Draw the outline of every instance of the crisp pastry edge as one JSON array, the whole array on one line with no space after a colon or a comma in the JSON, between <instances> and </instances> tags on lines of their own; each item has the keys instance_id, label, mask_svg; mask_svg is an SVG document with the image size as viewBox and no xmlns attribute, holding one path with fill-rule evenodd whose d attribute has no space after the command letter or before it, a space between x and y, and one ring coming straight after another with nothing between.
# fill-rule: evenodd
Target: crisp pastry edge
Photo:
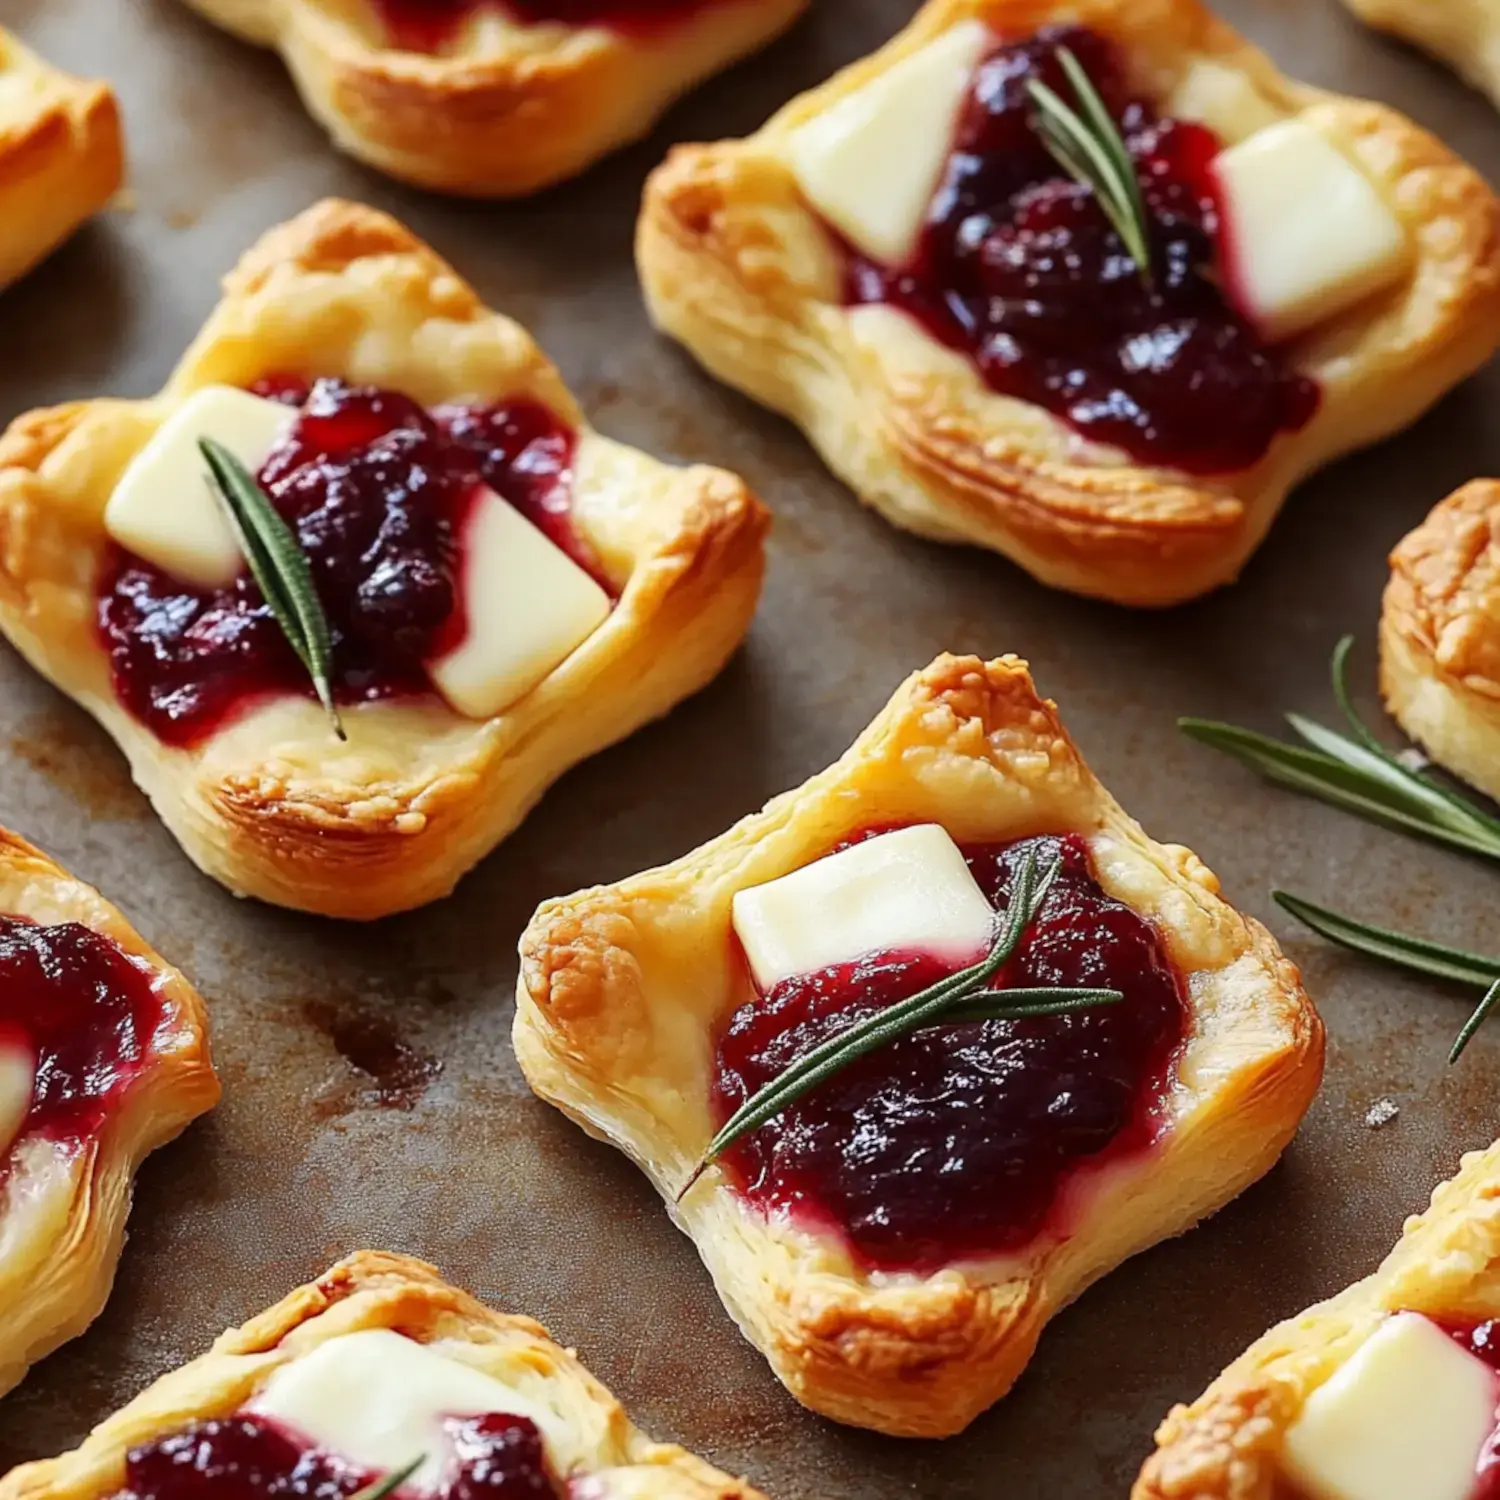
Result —
<instances>
[{"instance_id":1,"label":"crisp pastry edge","mask_svg":"<svg viewBox=\"0 0 1500 1500\"><path fill-rule=\"evenodd\" d=\"M1419 46L1447 64L1465 80L1488 94L1493 101L1500 105L1500 20L1486 12L1485 0L1344 0L1345 4L1362 22Z\"/></svg>"},{"instance_id":2,"label":"crisp pastry edge","mask_svg":"<svg viewBox=\"0 0 1500 1500\"><path fill-rule=\"evenodd\" d=\"M624 1150L650 1177L705 1261L731 1314L798 1400L837 1420L909 1437L955 1433L1007 1391L1028 1361L1046 1320L1115 1264L1213 1213L1272 1165L1295 1130L1321 1079L1324 1031L1295 970L1263 927L1218 900L1216 880L1188 850L1153 844L1092 777L1049 702L1037 697L1023 663L944 657L908 680L840 762L675 864L543 905L523 935L514 1041L531 1088L590 1133ZM677 1206L673 1201L711 1128L703 1101L686 1128L666 1118L661 1099L631 1097L659 1035L684 1029L665 995L644 993L643 966L660 967L664 941L691 953L698 988L710 963L725 969L731 888L784 874L863 823L942 817L905 778L936 770L968 788L951 824L957 838L976 838L1061 829L1099 830L1158 869L1170 898L1221 945L1223 968L1195 991L1194 1024L1207 1038L1192 1056L1195 1077L1211 1073L1218 1035L1238 1037L1243 1054L1194 1105L1190 1129L1202 1159L1188 1158L1183 1127L1108 1183L1090 1207L1086 1230L1023 1258L875 1284L859 1275L843 1251L775 1228L743 1206L715 1171ZM1018 782L1024 803L1015 826L983 832L975 821L993 768ZM706 1093L708 1031L719 1018L693 1016L705 1054L658 1080L659 1094ZM661 930L641 918L655 903L667 910Z\"/></svg>"}]
</instances>

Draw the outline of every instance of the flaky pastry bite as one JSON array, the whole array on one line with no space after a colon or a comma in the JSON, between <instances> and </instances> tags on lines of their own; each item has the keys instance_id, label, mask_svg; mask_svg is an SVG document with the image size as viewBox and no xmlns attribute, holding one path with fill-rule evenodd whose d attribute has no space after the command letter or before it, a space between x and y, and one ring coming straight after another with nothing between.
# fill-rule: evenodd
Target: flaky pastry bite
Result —
<instances>
[{"instance_id":1,"label":"flaky pastry bite","mask_svg":"<svg viewBox=\"0 0 1500 1500\"><path fill-rule=\"evenodd\" d=\"M1500 5L1494 0L1344 0L1351 11L1368 24L1420 46L1453 67L1464 78L1500 104Z\"/></svg>"},{"instance_id":2,"label":"flaky pastry bite","mask_svg":"<svg viewBox=\"0 0 1500 1500\"><path fill-rule=\"evenodd\" d=\"M1423 746L1435 761L1493 797L1500 797L1500 533L1500 483L1477 479L1446 498L1392 552L1380 623L1380 686L1387 708L1409 736Z\"/></svg>"},{"instance_id":3,"label":"flaky pastry bite","mask_svg":"<svg viewBox=\"0 0 1500 1500\"><path fill-rule=\"evenodd\" d=\"M1395 1247L1373 1274L1268 1331L1231 1364L1193 1404L1175 1408L1157 1431L1158 1451L1148 1460L1132 1493L1134 1500L1455 1500L1482 1500L1493 1493L1500 1445L1496 1438L1500 1391L1500 1252L1500 1145L1464 1156L1457 1176L1435 1188L1428 1211L1409 1218Z\"/></svg>"},{"instance_id":4,"label":"flaky pastry bite","mask_svg":"<svg viewBox=\"0 0 1500 1500\"><path fill-rule=\"evenodd\" d=\"M104 83L82 81L48 65L0 26L0 289L20 277L70 236L86 220L105 207L122 183L124 164L120 122L115 97Z\"/></svg>"},{"instance_id":5,"label":"flaky pastry bite","mask_svg":"<svg viewBox=\"0 0 1500 1500\"><path fill-rule=\"evenodd\" d=\"M993 547L1051 585L1132 605L1171 605L1233 580L1263 538L1293 484L1337 456L1401 430L1500 344L1500 211L1481 176L1391 108L1298 85L1195 0L929 0L896 39L790 103L747 139L677 147L648 182L637 233L637 258L652 318L719 378L797 421L836 474L891 522L927 537ZM1115 186L1102 199L1061 164L1057 122L1064 112L1102 147ZM1052 92L1045 112L1033 86Z\"/></svg>"},{"instance_id":6,"label":"flaky pastry bite","mask_svg":"<svg viewBox=\"0 0 1500 1500\"><path fill-rule=\"evenodd\" d=\"M1291 1138L1321 1076L1324 1031L1293 967L1264 928L1220 900L1216 878L1185 848L1155 844L1091 775L1051 703L1038 697L1024 662L944 656L908 680L839 762L677 863L542 905L523 935L514 1046L530 1086L591 1133L623 1149L651 1179L699 1250L730 1313L797 1399L835 1420L908 1437L952 1435L1005 1393L1026 1366L1047 1320L1122 1259L1195 1225L1268 1169ZM1042 989L1071 1010L931 1020L824 1079L697 1171L717 1131L799 1057L959 974L1002 933L1025 882L1047 869L1052 881L991 990L974 989L965 1005L995 1005ZM1118 991L1114 1004L1064 999L1080 985Z\"/></svg>"},{"instance_id":7,"label":"flaky pastry bite","mask_svg":"<svg viewBox=\"0 0 1500 1500\"><path fill-rule=\"evenodd\" d=\"M0 828L0 1394L18 1384L30 1366L86 1328L104 1307L122 1248L135 1171L143 1159L217 1102L220 1088L210 1062L204 1003L183 976L153 952L118 910L24 839Z\"/></svg>"},{"instance_id":8,"label":"flaky pastry bite","mask_svg":"<svg viewBox=\"0 0 1500 1500\"><path fill-rule=\"evenodd\" d=\"M663 713L714 676L747 631L760 586L767 513L738 478L713 468L670 468L592 431L555 370L520 326L486 308L453 271L391 218L347 203L327 202L268 234L225 281L225 297L158 397L143 401L95 400L21 416L0 441L0 626L34 666L97 717L125 751L136 779L193 860L237 893L340 917L371 918L434 900L509 833L561 772ZM317 703L313 675L264 601L198 443L210 437L281 518L306 565L331 634L329 682L341 729Z\"/></svg>"},{"instance_id":9,"label":"flaky pastry bite","mask_svg":"<svg viewBox=\"0 0 1500 1500\"><path fill-rule=\"evenodd\" d=\"M345 1494L400 1478L395 1500L494 1493L576 1500L764 1500L759 1494L675 1445L654 1442L633 1425L620 1403L533 1319L492 1310L442 1279L433 1267L405 1256L364 1250L215 1341L209 1352L168 1373L96 1428L79 1448L54 1459L22 1465L0 1480L0 1500L96 1500L122 1493L180 1500L213 1494L216 1474L240 1495Z\"/></svg>"},{"instance_id":10,"label":"flaky pastry bite","mask_svg":"<svg viewBox=\"0 0 1500 1500\"><path fill-rule=\"evenodd\" d=\"M524 195L570 177L610 152L645 135L676 97L778 36L803 11L805 0L442 0L186 0L210 20L251 42L280 52L308 109L344 151L394 177L437 191L479 197Z\"/></svg>"}]
</instances>

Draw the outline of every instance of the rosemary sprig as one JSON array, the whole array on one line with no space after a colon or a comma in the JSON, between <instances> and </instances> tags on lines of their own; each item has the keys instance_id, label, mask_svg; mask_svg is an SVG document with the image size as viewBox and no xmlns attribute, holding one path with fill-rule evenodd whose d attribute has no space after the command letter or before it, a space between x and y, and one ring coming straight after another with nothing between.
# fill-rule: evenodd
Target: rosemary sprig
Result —
<instances>
[{"instance_id":1,"label":"rosemary sprig","mask_svg":"<svg viewBox=\"0 0 1500 1500\"><path fill-rule=\"evenodd\" d=\"M1381 744L1355 712L1347 687L1347 659L1354 640L1347 636L1337 644L1330 664L1334 695L1353 733L1346 735L1291 712L1286 720L1307 746L1293 745L1237 726L1194 718L1178 719L1179 728L1191 738L1240 758L1270 780L1382 825L1500 861L1500 819L1403 764Z\"/></svg>"},{"instance_id":2,"label":"rosemary sprig","mask_svg":"<svg viewBox=\"0 0 1500 1500\"><path fill-rule=\"evenodd\" d=\"M1449 1063L1455 1063L1500 999L1500 960L1363 923L1279 889L1272 893L1278 904L1301 922L1336 944L1404 969L1456 983L1483 988L1486 993L1460 1031L1449 1053Z\"/></svg>"},{"instance_id":3,"label":"rosemary sprig","mask_svg":"<svg viewBox=\"0 0 1500 1500\"><path fill-rule=\"evenodd\" d=\"M1070 49L1063 47L1056 54L1080 107L1076 111L1054 89L1036 79L1027 85L1036 110L1034 125L1043 145L1068 175L1092 192L1132 259L1148 290L1151 285L1149 221L1137 171L1124 138L1089 76Z\"/></svg>"},{"instance_id":4,"label":"rosemary sprig","mask_svg":"<svg viewBox=\"0 0 1500 1500\"><path fill-rule=\"evenodd\" d=\"M348 1500L386 1500L418 1470L426 1460L426 1454L419 1454L407 1464L389 1472L380 1479L372 1482L356 1491Z\"/></svg>"},{"instance_id":5,"label":"rosemary sprig","mask_svg":"<svg viewBox=\"0 0 1500 1500\"><path fill-rule=\"evenodd\" d=\"M199 449L208 468L211 483L225 507L250 570L285 637L308 672L337 737L343 741L346 737L332 693L330 632L306 558L294 533L278 514L252 474L233 452L213 438L199 438Z\"/></svg>"},{"instance_id":6,"label":"rosemary sprig","mask_svg":"<svg viewBox=\"0 0 1500 1500\"><path fill-rule=\"evenodd\" d=\"M1056 1014L1122 1001L1122 992L1107 989L1038 987L990 991L987 984L1011 956L1039 910L1062 865L1059 857L1038 878L1034 851L1029 851L1015 878L1007 911L994 944L982 960L934 983L926 989L849 1026L800 1057L740 1106L714 1137L678 1195L679 1203L706 1170L738 1142L859 1058L912 1033L931 1026Z\"/></svg>"}]
</instances>

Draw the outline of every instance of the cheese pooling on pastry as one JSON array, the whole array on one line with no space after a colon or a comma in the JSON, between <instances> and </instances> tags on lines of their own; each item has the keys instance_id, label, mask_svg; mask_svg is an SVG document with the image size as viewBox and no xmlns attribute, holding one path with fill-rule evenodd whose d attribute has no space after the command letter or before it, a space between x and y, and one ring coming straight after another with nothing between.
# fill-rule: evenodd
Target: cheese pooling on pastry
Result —
<instances>
[{"instance_id":1,"label":"cheese pooling on pastry","mask_svg":"<svg viewBox=\"0 0 1500 1500\"><path fill-rule=\"evenodd\" d=\"M453 41L474 16L488 12L514 24L559 23L575 28L598 26L629 35L654 33L724 0L371 0L393 46L417 52L438 52Z\"/></svg>"},{"instance_id":2,"label":"cheese pooling on pastry","mask_svg":"<svg viewBox=\"0 0 1500 1500\"><path fill-rule=\"evenodd\" d=\"M312 692L311 684L244 564L196 446L200 436L218 437L251 470L305 553L331 634L333 695L342 704L438 692L458 714L484 719L511 706L576 649L610 614L615 589L571 521L573 429L529 397L492 405L454 404L429 410L400 392L349 386L338 380L271 379L246 392L215 386L195 393L166 421L121 478L105 510L105 525L116 544L98 582L98 622L119 700L166 744L191 747L267 696Z\"/></svg>"},{"instance_id":3,"label":"cheese pooling on pastry","mask_svg":"<svg viewBox=\"0 0 1500 1500\"><path fill-rule=\"evenodd\" d=\"M1064 1187L1076 1169L1148 1149L1159 1134L1158 1109L1186 1023L1184 987L1151 924L1098 886L1085 842L1073 835L958 848L941 828L927 826L858 836L838 852L735 899L734 922L757 994L734 1011L718 1039L713 1099L720 1122L801 1055L851 1024L932 984L983 955L1023 857L1033 852L1042 868L1061 855L1062 869L1016 953L991 983L997 989L1034 985L1111 987L1124 992L1124 1003L1061 1015L930 1027L883 1047L840 1072L738 1144L723 1161L734 1187L761 1210L844 1236L856 1256L871 1269L929 1271L954 1262L1020 1251L1044 1234L1068 1232Z\"/></svg>"},{"instance_id":4,"label":"cheese pooling on pastry","mask_svg":"<svg viewBox=\"0 0 1500 1500\"><path fill-rule=\"evenodd\" d=\"M1288 343L1402 278L1412 258L1407 232L1371 182L1338 145L1303 120L1275 121L1195 68L1163 109L1134 93L1126 57L1104 36L1077 26L1051 26L1026 39L999 38L976 20L960 23L789 134L785 155L804 197L844 244L844 303L854 311L879 305L909 316L936 342L966 354L989 387L1060 416L1083 437L1121 449L1138 462L1206 476L1250 469L1279 436L1305 426L1319 406L1319 389L1293 361ZM1044 82L1070 105L1079 102L1058 58L1064 46L1079 60L1117 123L1141 184L1150 254L1149 274L1136 265L1092 193L1065 173L1042 142L1029 85ZM1172 117L1172 105L1207 120Z\"/></svg>"}]
</instances>

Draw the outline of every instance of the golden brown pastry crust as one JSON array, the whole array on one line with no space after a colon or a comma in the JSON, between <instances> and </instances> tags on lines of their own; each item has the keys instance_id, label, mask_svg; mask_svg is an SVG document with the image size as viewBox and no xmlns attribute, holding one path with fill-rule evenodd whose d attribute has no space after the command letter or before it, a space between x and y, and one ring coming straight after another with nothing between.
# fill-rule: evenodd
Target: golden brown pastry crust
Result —
<instances>
[{"instance_id":1,"label":"golden brown pastry crust","mask_svg":"<svg viewBox=\"0 0 1500 1500\"><path fill-rule=\"evenodd\" d=\"M1477 479L1443 500L1392 552L1380 623L1380 683L1387 708L1410 737L1420 743L1437 762L1494 797L1500 797L1500 483Z\"/></svg>"},{"instance_id":2,"label":"golden brown pastry crust","mask_svg":"<svg viewBox=\"0 0 1500 1500\"><path fill-rule=\"evenodd\" d=\"M486 308L456 274L392 219L362 207L330 200L268 234L227 278L223 300L156 400L80 402L20 417L0 440L0 627L40 671L96 715L128 755L134 776L195 863L237 892L329 915L368 919L437 899L516 826L560 773L666 711L715 675L747 631L761 583L767 512L736 476L711 468L672 469L592 432L552 366L521 327ZM94 625L94 579L107 545L102 509L125 466L174 406L203 384L245 385L273 372L332 375L401 389L424 403L531 394L577 428L573 519L623 593L609 619L538 686L496 718L474 722L430 700L356 705L343 714L349 743L337 744L310 699L281 699L231 724L193 751L166 747L118 703Z\"/></svg>"},{"instance_id":3,"label":"golden brown pastry crust","mask_svg":"<svg viewBox=\"0 0 1500 1500\"><path fill-rule=\"evenodd\" d=\"M104 83L82 81L47 65L0 26L0 289L17 279L71 235L87 219L106 206L121 184L125 165L116 98Z\"/></svg>"},{"instance_id":4,"label":"golden brown pastry crust","mask_svg":"<svg viewBox=\"0 0 1500 1500\"><path fill-rule=\"evenodd\" d=\"M699 82L770 41L800 15L808 0L722 0L660 32L637 36L563 25L471 27L456 49L438 56L402 51L387 46L378 16L367 0L186 0L206 17L250 41L280 52L306 104L341 149L398 179L444 192L481 197L519 196L573 176L604 155L646 134L671 102Z\"/></svg>"},{"instance_id":5,"label":"golden brown pastry crust","mask_svg":"<svg viewBox=\"0 0 1500 1500\"><path fill-rule=\"evenodd\" d=\"M102 935L151 972L164 1002L164 1018L139 1077L114 1102L102 1130L74 1147L23 1135L0 1163L0 1395L18 1383L31 1365L85 1329L102 1310L112 1284L123 1241L135 1172L142 1160L219 1100L219 1085L210 1060L205 1007L185 977L153 951L117 909L18 835L0 828L0 912L47 925L77 922Z\"/></svg>"},{"instance_id":6,"label":"golden brown pastry crust","mask_svg":"<svg viewBox=\"0 0 1500 1500\"><path fill-rule=\"evenodd\" d=\"M93 1430L80 1447L57 1458L22 1465L0 1480L0 1500L98 1500L123 1486L125 1454L133 1446L178 1430L192 1422L230 1414L248 1402L272 1372L331 1338L361 1330L390 1328L426 1344L440 1340L462 1350L463 1361L511 1384L561 1416L575 1440L580 1471L596 1474L598 1500L765 1500L756 1490L727 1476L676 1445L656 1443L634 1426L616 1399L580 1363L573 1352L555 1344L540 1325L527 1317L496 1312L444 1281L433 1267L404 1255L365 1250L338 1262L315 1282L300 1287L278 1303L216 1339L210 1351L162 1377Z\"/></svg>"},{"instance_id":7,"label":"golden brown pastry crust","mask_svg":"<svg viewBox=\"0 0 1500 1500\"><path fill-rule=\"evenodd\" d=\"M1398 36L1433 53L1500 104L1500 7L1492 0L1344 0L1348 8L1368 24Z\"/></svg>"},{"instance_id":8,"label":"golden brown pastry crust","mask_svg":"<svg viewBox=\"0 0 1500 1500\"><path fill-rule=\"evenodd\" d=\"M1293 484L1338 455L1396 432L1487 359L1500 342L1500 205L1480 177L1432 137L1386 106L1325 94L1282 77L1269 59L1191 0L929 0L907 28L884 48L795 100L745 140L677 147L648 182L637 235L637 258L652 316L717 376L798 422L837 475L894 523L935 539L973 542L1000 551L1049 584L1134 605L1178 603L1233 579L1260 543ZM964 18L980 17L1002 34L1027 34L1062 12L1119 40L1145 88L1165 97L1193 62L1209 59L1246 77L1266 108L1302 116L1335 136L1378 185L1412 234L1417 258L1407 283L1301 340L1294 362L1324 390L1319 411L1300 432L1282 436L1254 469L1212 481L1136 465L1118 450L1087 443L1041 409L990 392L967 359L942 349L892 309L840 307L840 251L802 200L781 154L790 131Z\"/></svg>"},{"instance_id":9,"label":"golden brown pastry crust","mask_svg":"<svg viewBox=\"0 0 1500 1500\"><path fill-rule=\"evenodd\" d=\"M1500 1145L1464 1156L1457 1176L1437 1186L1427 1212L1407 1219L1401 1239L1374 1274L1269 1330L1224 1371L1195 1403L1175 1408L1157 1431L1158 1450L1147 1462L1132 1492L1133 1500L1276 1500L1281 1442L1309 1395L1338 1369L1391 1312L1414 1311L1442 1320L1479 1322L1500 1316Z\"/></svg>"},{"instance_id":10,"label":"golden brown pastry crust","mask_svg":"<svg viewBox=\"0 0 1500 1500\"><path fill-rule=\"evenodd\" d=\"M514 1043L528 1083L587 1130L622 1148L650 1177L703 1257L729 1310L798 1400L835 1419L900 1435L941 1436L956 1432L1007 1391L1025 1365L1048 1318L1121 1260L1209 1215L1271 1166L1292 1135L1320 1080L1324 1033L1296 972L1264 928L1219 900L1217 879L1185 848L1154 844L1097 782L1020 660L943 657L908 681L838 763L682 860L618 883L544 903L524 933ZM799 868L863 826L929 820L940 822L960 841L1000 840L1038 832L1077 832L1088 838L1102 884L1152 920L1188 981L1192 1010L1185 1048L1175 1065L1163 1139L1143 1156L1111 1166L1081 1188L1076 1231L1008 1258L950 1267L935 1275L865 1275L836 1240L767 1220L747 1207L714 1169L675 1206L674 1199L714 1130L708 1090L715 1028L750 992L730 954L733 893Z\"/></svg>"}]
</instances>

